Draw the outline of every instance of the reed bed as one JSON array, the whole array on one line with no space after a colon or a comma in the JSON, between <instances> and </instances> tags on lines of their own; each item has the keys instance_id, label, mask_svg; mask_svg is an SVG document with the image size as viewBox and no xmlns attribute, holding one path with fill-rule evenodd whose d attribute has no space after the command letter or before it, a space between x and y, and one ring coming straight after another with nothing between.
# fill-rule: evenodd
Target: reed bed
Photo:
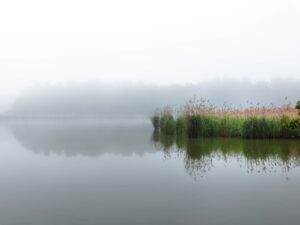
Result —
<instances>
[{"instance_id":1,"label":"reed bed","mask_svg":"<svg viewBox=\"0 0 300 225\"><path fill-rule=\"evenodd\" d=\"M251 105L249 107L236 109L230 107L225 104L219 109L205 99L196 100L194 99L185 104L181 109L176 112L169 106L155 112L151 118L154 128L156 131L166 135L171 135L175 134L180 135L185 135L190 138L211 137L237 137L257 139L290 138L300 138L300 128L294 129L290 129L287 125L289 121L297 119L298 113L298 109L293 107L289 104L278 107L271 104L268 106L260 106L258 103L255 107Z\"/></svg>"}]
</instances>

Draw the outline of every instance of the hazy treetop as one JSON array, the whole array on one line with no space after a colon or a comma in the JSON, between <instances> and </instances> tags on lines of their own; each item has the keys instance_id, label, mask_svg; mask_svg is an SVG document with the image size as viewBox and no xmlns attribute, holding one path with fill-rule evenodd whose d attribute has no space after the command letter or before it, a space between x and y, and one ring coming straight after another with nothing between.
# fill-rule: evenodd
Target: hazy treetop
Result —
<instances>
[{"instance_id":1,"label":"hazy treetop","mask_svg":"<svg viewBox=\"0 0 300 225\"><path fill-rule=\"evenodd\" d=\"M12 114L29 114L99 114L138 114L147 115L152 112L158 107L169 105L175 107L181 106L193 97L200 98L205 98L218 107L226 102L228 106L237 107L245 107L259 103L261 106L265 104L274 104L278 106L290 103L294 106L299 98L299 92L300 80L274 80L270 82L251 83L246 81L228 80L213 80L215 81L205 82L198 84L161 86L146 84L119 84L103 85L95 83L55 85L47 85L49 84L35 86L22 93L15 101L9 111Z\"/></svg>"}]
</instances>

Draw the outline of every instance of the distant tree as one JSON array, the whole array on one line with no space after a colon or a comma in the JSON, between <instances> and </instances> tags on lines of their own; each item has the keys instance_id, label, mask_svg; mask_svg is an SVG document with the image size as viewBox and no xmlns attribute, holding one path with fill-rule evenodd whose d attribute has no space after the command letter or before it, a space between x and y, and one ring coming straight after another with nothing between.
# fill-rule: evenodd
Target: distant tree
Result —
<instances>
[{"instance_id":1,"label":"distant tree","mask_svg":"<svg viewBox=\"0 0 300 225\"><path fill-rule=\"evenodd\" d=\"M298 114L298 118L294 119L295 120L290 120L288 123L288 127L292 129L296 129L300 127L300 102L299 100L296 105L296 109L297 109L299 110Z\"/></svg>"}]
</instances>

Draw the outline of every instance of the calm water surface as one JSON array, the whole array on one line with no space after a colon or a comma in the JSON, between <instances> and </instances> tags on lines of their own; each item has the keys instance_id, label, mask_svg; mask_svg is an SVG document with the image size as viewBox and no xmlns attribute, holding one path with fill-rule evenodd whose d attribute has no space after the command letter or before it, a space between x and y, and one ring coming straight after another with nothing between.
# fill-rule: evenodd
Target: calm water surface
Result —
<instances>
[{"instance_id":1,"label":"calm water surface","mask_svg":"<svg viewBox=\"0 0 300 225\"><path fill-rule=\"evenodd\" d=\"M0 225L139 225L163 225L167 224L190 225L198 224L211 225L251 225L260 224L281 225L285 224L300 225L300 142L293 140L254 141L235 139L214 139L190 140L168 136L160 136L154 133L148 120L137 119L133 120L107 120L5 121L0 123Z\"/></svg>"}]
</instances>

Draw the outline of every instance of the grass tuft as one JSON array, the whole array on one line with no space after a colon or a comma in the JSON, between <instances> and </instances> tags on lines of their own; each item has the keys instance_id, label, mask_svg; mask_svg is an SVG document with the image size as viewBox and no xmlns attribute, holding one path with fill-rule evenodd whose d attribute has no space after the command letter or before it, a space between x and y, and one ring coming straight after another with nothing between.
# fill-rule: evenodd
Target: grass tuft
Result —
<instances>
[{"instance_id":1,"label":"grass tuft","mask_svg":"<svg viewBox=\"0 0 300 225\"><path fill-rule=\"evenodd\" d=\"M264 107L249 108L237 110L228 108L223 108L220 110L215 109L213 105L207 101L202 100L197 105L193 101L188 103L178 115L174 118L172 108L168 106L164 108L161 112L155 114L151 118L151 120L155 130L165 135L174 135L174 134L186 136L190 138L211 137L240 137L252 139L263 139L286 138L300 138L300 128L294 129L290 129L287 125L290 120L297 117L298 112L288 106L268 108Z\"/></svg>"}]
</instances>

